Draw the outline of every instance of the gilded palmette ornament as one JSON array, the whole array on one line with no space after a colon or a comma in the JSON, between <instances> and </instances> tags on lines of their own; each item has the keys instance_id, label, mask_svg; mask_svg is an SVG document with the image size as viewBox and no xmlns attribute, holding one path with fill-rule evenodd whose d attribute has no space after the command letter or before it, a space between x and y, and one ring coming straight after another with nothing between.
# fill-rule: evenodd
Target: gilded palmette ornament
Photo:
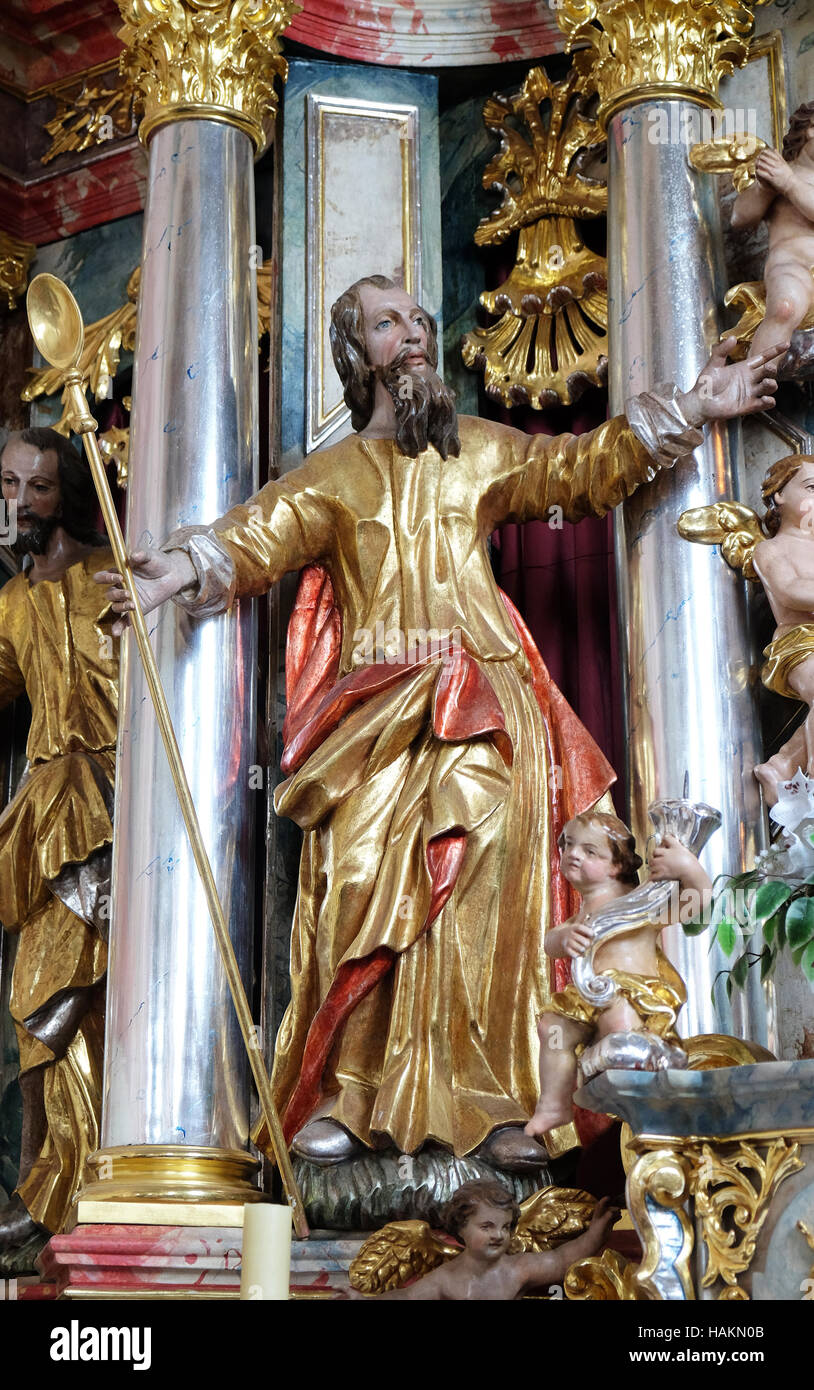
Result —
<instances>
[{"instance_id":1,"label":"gilded palmette ornament","mask_svg":"<svg viewBox=\"0 0 814 1390\"><path fill-rule=\"evenodd\" d=\"M0 299L4 299L9 310L16 308L19 297L25 293L30 265L36 252L36 246L14 237L0 229Z\"/></svg>"},{"instance_id":2,"label":"gilded palmette ornament","mask_svg":"<svg viewBox=\"0 0 814 1390\"><path fill-rule=\"evenodd\" d=\"M785 1179L805 1166L800 1156L800 1145L780 1137L770 1142L763 1156L756 1146L743 1140L723 1149L705 1143L686 1150L691 1166L690 1187L694 1200L696 1218L700 1219L703 1239L707 1249L707 1266L701 1282L702 1288L710 1288L720 1280L725 1286L719 1298L747 1297L738 1284L738 1277L749 1269L759 1236L776 1190Z\"/></svg>"},{"instance_id":3,"label":"gilded palmette ornament","mask_svg":"<svg viewBox=\"0 0 814 1390\"><path fill-rule=\"evenodd\" d=\"M586 113L574 70L562 82L552 83L542 68L533 68L517 94L491 97L484 107L484 122L500 136L500 150L484 171L483 185L503 193L502 205L479 225L474 236L477 245L499 244L519 230L517 261L507 280L495 291L482 294L479 301L491 314L503 314L498 323L486 329L477 328L463 338L462 351L465 365L484 372L487 393L508 407L525 403L537 409L574 401L588 385L603 383L606 373L607 300L605 258L585 248L573 219L600 216L607 209L607 185L583 173L586 156L605 142L596 121Z\"/></svg>"},{"instance_id":4,"label":"gilded palmette ornament","mask_svg":"<svg viewBox=\"0 0 814 1390\"><path fill-rule=\"evenodd\" d=\"M278 105L275 78L287 79L287 63L281 52L279 36L302 6L294 0L170 0L117 0L125 24L118 34L127 47L121 58L121 72L128 77L145 111L138 133L145 144L151 131L168 120L193 118L220 119L247 132L259 152L265 147Z\"/></svg>"},{"instance_id":5,"label":"gilded palmette ornament","mask_svg":"<svg viewBox=\"0 0 814 1390\"><path fill-rule=\"evenodd\" d=\"M767 0L632 0L557 0L556 15L559 26L567 38L567 50L583 44L589 45L576 55L575 66L581 75L590 80L600 97L599 120L606 125L614 112L637 101L670 97L695 99L705 104L717 103L719 81L745 62L754 22L753 10Z\"/></svg>"}]
</instances>

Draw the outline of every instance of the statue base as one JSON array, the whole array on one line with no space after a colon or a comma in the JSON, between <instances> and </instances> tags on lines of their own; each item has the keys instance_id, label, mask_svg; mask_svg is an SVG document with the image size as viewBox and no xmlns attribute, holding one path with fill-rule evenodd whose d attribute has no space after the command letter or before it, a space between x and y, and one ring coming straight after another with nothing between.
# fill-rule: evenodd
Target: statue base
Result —
<instances>
[{"instance_id":1,"label":"statue base","mask_svg":"<svg viewBox=\"0 0 814 1390\"><path fill-rule=\"evenodd\" d=\"M497 1168L472 1154L458 1159L440 1146L427 1146L414 1155L369 1153L332 1166L323 1166L301 1159L293 1159L294 1173L301 1192L310 1227L332 1231L374 1231L391 1221L422 1220L439 1227L443 1208L461 1184L476 1179L499 1180L519 1202L547 1186L569 1186L577 1163L577 1151L551 1161L532 1174L513 1174Z\"/></svg>"}]
</instances>

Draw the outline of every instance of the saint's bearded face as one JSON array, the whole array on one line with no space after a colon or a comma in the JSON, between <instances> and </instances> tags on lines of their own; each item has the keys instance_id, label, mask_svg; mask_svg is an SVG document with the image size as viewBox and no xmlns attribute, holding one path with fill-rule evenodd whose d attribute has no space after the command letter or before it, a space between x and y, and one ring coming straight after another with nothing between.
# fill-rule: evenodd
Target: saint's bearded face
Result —
<instances>
[{"instance_id":1,"label":"saint's bearded face","mask_svg":"<svg viewBox=\"0 0 814 1390\"><path fill-rule=\"evenodd\" d=\"M402 453L414 457L433 443L444 459L460 450L453 393L448 390L436 372L437 352L428 317L412 297L395 286L384 288L362 283L359 292L363 315L367 360L375 375L384 385L392 398L396 419L396 441Z\"/></svg>"},{"instance_id":2,"label":"saint's bearded face","mask_svg":"<svg viewBox=\"0 0 814 1390\"><path fill-rule=\"evenodd\" d=\"M450 453L457 455L460 447L457 430L457 416L453 395L426 359L422 367L413 366L409 349L404 349L386 369L380 369L381 377L392 398L396 417L396 441L402 454L415 457L432 443L445 460Z\"/></svg>"},{"instance_id":3,"label":"saint's bearded face","mask_svg":"<svg viewBox=\"0 0 814 1390\"><path fill-rule=\"evenodd\" d=\"M11 545L14 552L19 558L27 554L44 554L51 536L61 521L61 499L57 457L53 450L41 451L34 446L15 439L7 444L2 457L2 491L5 502L16 502L17 535Z\"/></svg>"}]
</instances>

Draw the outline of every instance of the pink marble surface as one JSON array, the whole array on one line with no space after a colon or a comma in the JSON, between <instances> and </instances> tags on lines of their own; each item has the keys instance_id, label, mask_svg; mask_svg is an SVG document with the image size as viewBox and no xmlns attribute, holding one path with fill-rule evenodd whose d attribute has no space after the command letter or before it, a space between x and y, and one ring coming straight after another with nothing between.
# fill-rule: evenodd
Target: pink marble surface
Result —
<instances>
[{"instance_id":1,"label":"pink marble surface","mask_svg":"<svg viewBox=\"0 0 814 1390\"><path fill-rule=\"evenodd\" d=\"M0 173L0 225L11 234L39 245L62 239L90 227L138 212L143 208L146 183L146 160L141 146L134 140L127 145L72 170L55 172L52 176L28 184Z\"/></svg>"},{"instance_id":2,"label":"pink marble surface","mask_svg":"<svg viewBox=\"0 0 814 1390\"><path fill-rule=\"evenodd\" d=\"M123 47L117 36L122 22L115 0L3 0L0 33L0 79L28 93L96 65L116 58Z\"/></svg>"},{"instance_id":3,"label":"pink marble surface","mask_svg":"<svg viewBox=\"0 0 814 1390\"><path fill-rule=\"evenodd\" d=\"M97 1224L77 1227L73 1232L53 1237L37 1260L42 1277L40 1298L52 1298L67 1288L95 1289L100 1295L106 1290L204 1290L232 1293L239 1290L243 1231L239 1228L204 1227L200 1228ZM362 1237L337 1239L329 1235L292 1243L291 1292L339 1290L348 1289L348 1267L361 1245Z\"/></svg>"},{"instance_id":4,"label":"pink marble surface","mask_svg":"<svg viewBox=\"0 0 814 1390\"><path fill-rule=\"evenodd\" d=\"M392 0L388 3L374 3L370 0L304 0L303 8L286 31L288 37L322 51L362 61L386 64L436 67L487 64L537 57L564 50L564 38L558 27L555 10L548 0L471 0L467 5L456 0Z\"/></svg>"}]
</instances>

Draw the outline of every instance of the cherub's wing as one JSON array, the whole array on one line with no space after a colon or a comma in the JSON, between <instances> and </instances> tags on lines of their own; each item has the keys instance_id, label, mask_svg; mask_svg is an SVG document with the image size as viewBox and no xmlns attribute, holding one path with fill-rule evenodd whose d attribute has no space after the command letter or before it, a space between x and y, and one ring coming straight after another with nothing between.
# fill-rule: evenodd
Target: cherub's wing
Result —
<instances>
[{"instance_id":1,"label":"cherub's wing","mask_svg":"<svg viewBox=\"0 0 814 1390\"><path fill-rule=\"evenodd\" d=\"M724 559L733 569L741 569L745 578L753 580L759 579L753 564L754 547L765 538L757 514L749 507L733 501L727 501L685 511L680 517L677 524L678 533L686 540L711 545L719 545Z\"/></svg>"},{"instance_id":2,"label":"cherub's wing","mask_svg":"<svg viewBox=\"0 0 814 1390\"><path fill-rule=\"evenodd\" d=\"M552 1187L535 1193L521 1203L520 1216L514 1235L512 1249L514 1253L527 1252L540 1253L554 1248L564 1241L579 1235L589 1226L597 1198L583 1190Z\"/></svg>"},{"instance_id":3,"label":"cherub's wing","mask_svg":"<svg viewBox=\"0 0 814 1390\"><path fill-rule=\"evenodd\" d=\"M461 1246L434 1233L425 1221L411 1220L389 1223L366 1240L348 1269L351 1286L365 1294L374 1295L402 1286L409 1281L424 1275L459 1253Z\"/></svg>"}]
</instances>

